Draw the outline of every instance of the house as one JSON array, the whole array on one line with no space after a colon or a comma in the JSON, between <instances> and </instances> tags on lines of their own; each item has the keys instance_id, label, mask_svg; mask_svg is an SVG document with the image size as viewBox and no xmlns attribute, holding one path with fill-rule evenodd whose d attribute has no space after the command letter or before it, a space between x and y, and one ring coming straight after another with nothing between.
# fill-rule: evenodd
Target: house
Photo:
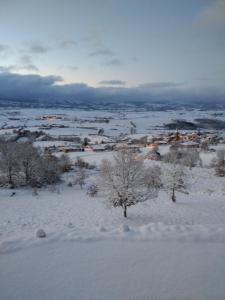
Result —
<instances>
[{"instance_id":1,"label":"house","mask_svg":"<svg viewBox=\"0 0 225 300\"><path fill-rule=\"evenodd\" d=\"M189 141L181 143L179 145L180 148L199 148L199 143L197 142L192 141Z\"/></svg>"},{"instance_id":2,"label":"house","mask_svg":"<svg viewBox=\"0 0 225 300\"><path fill-rule=\"evenodd\" d=\"M114 149L115 151L119 150L117 151L124 150L130 150L135 153L140 153L140 145L129 144L125 143L119 143L115 145Z\"/></svg>"},{"instance_id":3,"label":"house","mask_svg":"<svg viewBox=\"0 0 225 300\"><path fill-rule=\"evenodd\" d=\"M84 152L84 147L81 145L72 145L70 146L64 146L58 147L58 151L66 153L73 152Z\"/></svg>"},{"instance_id":4,"label":"house","mask_svg":"<svg viewBox=\"0 0 225 300\"><path fill-rule=\"evenodd\" d=\"M107 145L105 144L97 144L95 145L91 145L89 146L92 151L97 152L103 152L107 150Z\"/></svg>"}]
</instances>

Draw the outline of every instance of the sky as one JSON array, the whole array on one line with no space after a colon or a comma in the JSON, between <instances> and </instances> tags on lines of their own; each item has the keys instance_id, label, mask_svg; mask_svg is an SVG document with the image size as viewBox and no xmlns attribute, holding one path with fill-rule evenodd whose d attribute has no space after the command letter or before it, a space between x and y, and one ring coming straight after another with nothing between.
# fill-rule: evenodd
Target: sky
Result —
<instances>
[{"instance_id":1,"label":"sky","mask_svg":"<svg viewBox=\"0 0 225 300\"><path fill-rule=\"evenodd\" d=\"M175 91L178 95L198 94L207 95L215 93L225 99L225 0L63 0L0 0L0 97L13 96L10 87L13 81L13 94L21 92L23 96L27 96L31 87L37 89L36 94L42 93L44 89L51 93L53 88L55 93L62 93L72 95L84 90L89 92L112 94L113 92L120 93L134 93L141 90L143 95L169 95L168 98L173 96ZM56 92L55 85L59 86Z\"/></svg>"}]
</instances>

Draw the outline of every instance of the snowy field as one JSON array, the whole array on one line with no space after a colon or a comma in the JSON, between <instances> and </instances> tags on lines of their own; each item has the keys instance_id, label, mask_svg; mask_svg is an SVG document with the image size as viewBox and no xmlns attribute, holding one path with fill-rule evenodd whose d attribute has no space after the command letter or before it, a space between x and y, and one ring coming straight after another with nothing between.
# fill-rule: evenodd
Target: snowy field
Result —
<instances>
[{"instance_id":1,"label":"snowy field","mask_svg":"<svg viewBox=\"0 0 225 300\"><path fill-rule=\"evenodd\" d=\"M225 111L220 111L221 115L217 116L218 112L217 110L201 111L196 109L191 111L187 110L150 111L143 112L130 111L104 111L94 110L89 111L72 109L43 109L39 108L33 109L4 109L4 108L0 110L0 134L8 133L12 133L13 129L10 127L24 127L32 131L40 130L39 128L48 134L55 135L74 135L85 136L91 134L96 134L99 129L103 128L106 135L114 137L120 134L128 134L130 130L130 121L132 121L136 124L138 133L156 134L160 132L164 132L163 124L168 123L175 119L185 119L192 122L197 118L214 118L225 121ZM66 128L60 128L42 129L43 125L48 126L53 124L60 125L64 125ZM41 117L50 115L62 117L62 119L50 120L46 119L42 121ZM109 121L108 123L92 122L106 117Z\"/></svg>"},{"instance_id":2,"label":"snowy field","mask_svg":"<svg viewBox=\"0 0 225 300\"><path fill-rule=\"evenodd\" d=\"M0 189L0 300L53 299L75 299L79 300L102 299L148 299L173 300L178 299L221 300L225 298L224 278L225 274L225 195L224 178L215 177L212 169L204 168L194 168L189 172L188 195L179 193L175 205L165 192L160 192L158 198L135 206L128 209L128 219L124 220L121 208L110 208L103 196L92 198L86 194L86 187L82 190L77 187L68 187L63 183L53 189L41 189L35 196L30 188L15 190L16 195L10 198L11 190ZM41 228L46 231L47 237L43 239L36 238L36 231ZM90 182L94 180L93 175L89 177Z\"/></svg>"}]
</instances>

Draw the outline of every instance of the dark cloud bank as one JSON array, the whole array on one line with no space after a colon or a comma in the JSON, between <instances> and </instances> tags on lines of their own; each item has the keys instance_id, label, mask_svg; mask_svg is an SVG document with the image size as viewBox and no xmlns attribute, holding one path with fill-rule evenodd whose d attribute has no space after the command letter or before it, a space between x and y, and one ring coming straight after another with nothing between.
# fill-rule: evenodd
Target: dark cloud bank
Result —
<instances>
[{"instance_id":1,"label":"dark cloud bank","mask_svg":"<svg viewBox=\"0 0 225 300\"><path fill-rule=\"evenodd\" d=\"M89 107L99 105L108 107L110 106L119 107L131 105L137 107L151 107L158 104L170 105L170 107L191 106L201 105L215 107L216 104L225 106L225 92L217 89L209 88L188 88L181 84L170 82L163 82L143 84L136 87L128 88L124 86L103 86L96 88L87 85L83 83L63 84L63 79L58 76L23 75L7 72L0 72L0 106L9 105L14 102L21 104L33 105L52 106L62 105L66 106ZM118 83L124 83L116 80L110 83ZM102 82L107 83L107 81Z\"/></svg>"}]
</instances>

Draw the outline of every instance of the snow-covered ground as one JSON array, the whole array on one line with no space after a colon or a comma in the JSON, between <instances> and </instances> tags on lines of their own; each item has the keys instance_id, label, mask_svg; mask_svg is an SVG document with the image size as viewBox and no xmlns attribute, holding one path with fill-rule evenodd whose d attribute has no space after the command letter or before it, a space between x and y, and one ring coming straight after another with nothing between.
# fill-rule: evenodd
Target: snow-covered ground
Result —
<instances>
[{"instance_id":1,"label":"snow-covered ground","mask_svg":"<svg viewBox=\"0 0 225 300\"><path fill-rule=\"evenodd\" d=\"M56 243L45 243L41 245L1 257L1 270L0 277L1 299L18 300L47 300L51 299L58 300L64 299L69 300L99 300L112 299L119 300L193 300L223 300L225 293L224 277L225 261L224 243L192 243L138 242L112 241L82 243L65 241Z\"/></svg>"},{"instance_id":2,"label":"snow-covered ground","mask_svg":"<svg viewBox=\"0 0 225 300\"><path fill-rule=\"evenodd\" d=\"M128 220L123 219L121 208L110 208L102 195L91 199L86 193L86 189L81 190L77 187L69 187L64 183L57 186L55 190L41 189L36 196L30 189L15 190L16 195L10 198L11 190L0 189L0 300L51 299L131 299L160 299L165 300L185 299L225 300L225 288L224 284L225 266L225 179L215 177L211 168L194 168L190 173L188 187L189 195L179 193L176 205L170 201L166 193L160 191L159 198L128 208ZM43 239L36 238L36 231L41 228L46 231L47 237Z\"/></svg>"},{"instance_id":3,"label":"snow-covered ground","mask_svg":"<svg viewBox=\"0 0 225 300\"><path fill-rule=\"evenodd\" d=\"M204 168L193 168L188 177L188 194L177 193L177 203L173 204L166 192L160 191L158 198L129 208L127 220L123 219L121 208L111 208L101 193L98 197L90 198L86 192L87 186L97 179L93 170L83 191L76 186L68 187L67 183L73 180L73 173L64 174L64 182L54 188L43 188L35 193L30 189L0 189L0 300L62 300L102 300L225 300L225 179L215 177L213 170L207 167L215 156L216 152L200 153ZM156 135L162 129L162 124L181 117L192 122L195 118L210 117L214 112L191 111L137 112L78 111L74 110L28 109L9 110L1 109L0 114L0 135L14 132L11 127L25 126L33 132L43 125L57 124L67 126L63 128L53 128L45 131L57 139L57 135L77 135L90 138L94 142L100 142L101 137L94 135L99 128L104 128L104 132L112 138L121 134L128 134L130 127L129 122L133 121L137 126L138 134ZM99 165L101 159L112 159L112 152L77 152L68 154L74 163L77 156L92 164ZM36 141L35 145L41 147L56 145L72 145L69 141ZM39 120L42 115L56 115L61 113L63 120ZM41 239L35 237L38 229L44 229L48 237ZM108 117L109 123L92 123L95 118L99 119ZM168 150L168 146L159 146L159 152L164 155ZM216 149L224 148L224 145L212 146ZM225 114L219 118L225 119ZM16 194L11 197L12 191ZM8 118L13 116L15 120Z\"/></svg>"}]
</instances>

